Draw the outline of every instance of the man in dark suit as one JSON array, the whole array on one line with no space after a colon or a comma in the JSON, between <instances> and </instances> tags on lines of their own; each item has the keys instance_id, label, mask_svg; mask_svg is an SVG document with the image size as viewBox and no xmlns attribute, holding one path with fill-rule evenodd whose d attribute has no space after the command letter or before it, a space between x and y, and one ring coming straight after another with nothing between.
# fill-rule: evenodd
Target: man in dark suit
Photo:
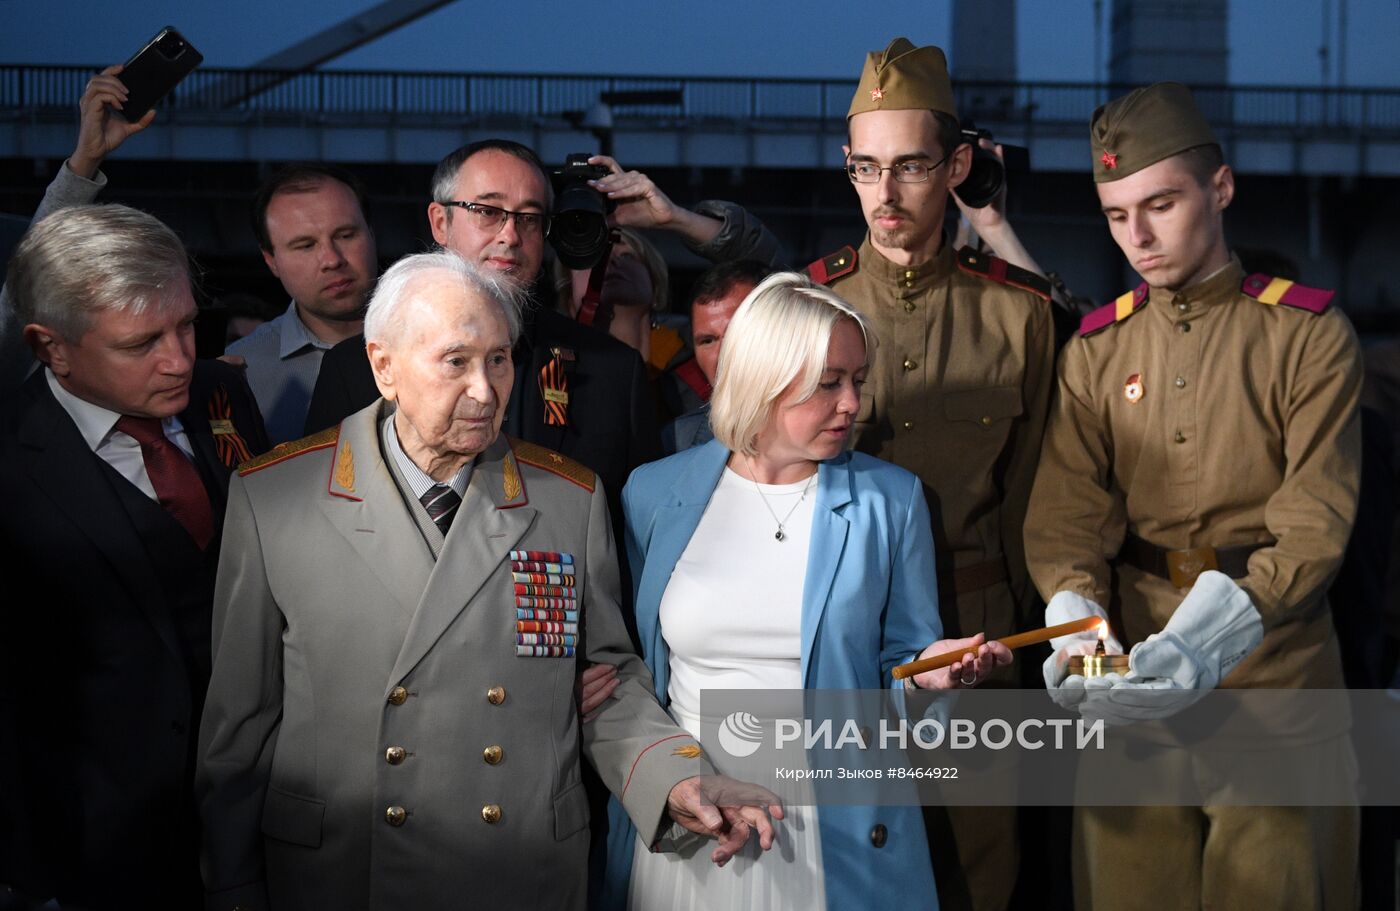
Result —
<instances>
[{"instance_id":1,"label":"man in dark suit","mask_svg":"<svg viewBox=\"0 0 1400 911\"><path fill-rule=\"evenodd\" d=\"M620 531L620 491L633 467L660 456L655 407L644 365L636 352L604 333L582 325L553 310L530 301L522 310L523 331L513 353L517 375L502 431L567 455L596 472L603 483L616 530ZM552 192L542 163L526 146L503 140L490 140L459 148L438 164L427 217L438 245L526 290L541 272ZM339 344L326 353L312 398L306 429L308 435L331 426L378 398L362 335Z\"/></svg>"},{"instance_id":2,"label":"man in dark suit","mask_svg":"<svg viewBox=\"0 0 1400 911\"><path fill-rule=\"evenodd\" d=\"M31 227L10 263L6 285L28 344L42 366L0 404L0 572L9 580L28 579L39 597L7 599L0 615L0 881L35 903L55 898L63 908L194 908L202 901L198 864L198 825L192 790L196 734L210 670L211 606L229 471L267 447L263 423L239 369L194 360L194 306L185 250L172 231L151 216L119 205L66 208Z\"/></svg>"}]
</instances>

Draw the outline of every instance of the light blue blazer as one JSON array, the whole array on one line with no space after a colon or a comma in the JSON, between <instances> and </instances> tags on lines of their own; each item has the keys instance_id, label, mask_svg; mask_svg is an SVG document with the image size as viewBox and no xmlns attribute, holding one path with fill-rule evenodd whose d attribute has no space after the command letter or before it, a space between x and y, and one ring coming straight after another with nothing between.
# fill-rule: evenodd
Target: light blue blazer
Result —
<instances>
[{"instance_id":1,"label":"light blue blazer","mask_svg":"<svg viewBox=\"0 0 1400 911\"><path fill-rule=\"evenodd\" d=\"M861 453L846 453L820 464L801 616L801 674L806 689L880 689L892 686L891 669L941 637L930 517L919 480L908 471ZM730 451L714 440L634 470L623 492L627 552L634 575L635 610L643 657L653 676L657 700L668 705L669 652L658 618L660 602L675 566L687 546L720 479ZM918 806L829 806L818 810L828 908L875 907L917 895L932 909L937 903L922 815ZM615 799L611 805L603 908L620 908L625 904L635 833Z\"/></svg>"}]
</instances>

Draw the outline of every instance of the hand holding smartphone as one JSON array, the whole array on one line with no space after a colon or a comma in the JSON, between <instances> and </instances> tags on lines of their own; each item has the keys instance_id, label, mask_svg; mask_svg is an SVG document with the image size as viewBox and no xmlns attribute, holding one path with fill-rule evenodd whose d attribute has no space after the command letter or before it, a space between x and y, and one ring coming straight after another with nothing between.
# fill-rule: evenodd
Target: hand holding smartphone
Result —
<instances>
[{"instance_id":1,"label":"hand holding smartphone","mask_svg":"<svg viewBox=\"0 0 1400 911\"><path fill-rule=\"evenodd\" d=\"M124 65L119 77L129 93L120 113L128 122L136 123L202 62L203 56L174 27L166 26Z\"/></svg>"}]
</instances>

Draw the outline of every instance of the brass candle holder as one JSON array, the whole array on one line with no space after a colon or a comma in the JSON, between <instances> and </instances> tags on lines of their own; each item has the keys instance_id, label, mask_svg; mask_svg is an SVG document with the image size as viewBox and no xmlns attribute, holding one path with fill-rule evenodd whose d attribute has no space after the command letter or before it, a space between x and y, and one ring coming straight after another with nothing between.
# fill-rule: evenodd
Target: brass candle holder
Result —
<instances>
[{"instance_id":1,"label":"brass candle holder","mask_svg":"<svg viewBox=\"0 0 1400 911\"><path fill-rule=\"evenodd\" d=\"M1103 677L1111 673L1126 674L1130 668L1130 660L1128 655L1110 655L1105 652L1104 643L1100 640L1094 653L1090 655L1071 656L1068 666L1068 675L1079 675L1089 678Z\"/></svg>"}]
</instances>

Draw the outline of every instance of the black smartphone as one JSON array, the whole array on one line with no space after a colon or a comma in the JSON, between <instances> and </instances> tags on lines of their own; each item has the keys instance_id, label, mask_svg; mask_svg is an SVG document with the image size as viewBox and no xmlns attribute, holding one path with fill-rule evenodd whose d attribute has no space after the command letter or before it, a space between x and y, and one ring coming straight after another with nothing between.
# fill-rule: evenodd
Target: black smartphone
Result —
<instances>
[{"instance_id":1,"label":"black smartphone","mask_svg":"<svg viewBox=\"0 0 1400 911\"><path fill-rule=\"evenodd\" d=\"M190 73L204 58L174 27L166 26L127 62L118 77L128 90L128 98L120 112L129 123L138 121Z\"/></svg>"}]
</instances>

